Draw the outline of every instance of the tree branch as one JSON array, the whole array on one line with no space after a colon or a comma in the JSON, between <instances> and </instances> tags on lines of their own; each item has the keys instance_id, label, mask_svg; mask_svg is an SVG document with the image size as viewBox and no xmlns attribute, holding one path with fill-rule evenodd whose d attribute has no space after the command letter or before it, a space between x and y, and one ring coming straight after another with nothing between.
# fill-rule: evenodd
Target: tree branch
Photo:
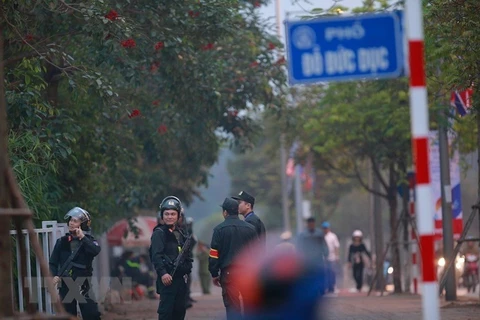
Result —
<instances>
[{"instance_id":1,"label":"tree branch","mask_svg":"<svg viewBox=\"0 0 480 320\"><path fill-rule=\"evenodd\" d=\"M24 59L25 58L30 58L42 56L44 55L40 52L36 51L31 51L29 52L25 52L14 57L9 58L0 62L0 63L3 67L7 67L8 66Z\"/></svg>"},{"instance_id":2,"label":"tree branch","mask_svg":"<svg viewBox=\"0 0 480 320\"><path fill-rule=\"evenodd\" d=\"M322 162L327 165L330 169L339 173L345 177L348 178L352 179L356 178L356 175L352 175L347 173L341 169L334 166L330 161L323 158L322 157Z\"/></svg>"},{"instance_id":3,"label":"tree branch","mask_svg":"<svg viewBox=\"0 0 480 320\"><path fill-rule=\"evenodd\" d=\"M55 67L59 69L59 70L63 70L65 68L60 67L51 61L52 60L47 59L45 55L44 55L36 48L29 43L25 41L25 44L31 48L38 56L42 56L45 60L46 62ZM20 38L22 38L22 36L20 32L18 30L15 25L14 25L10 22L9 21L5 15L4 13L3 15L4 21L11 27Z\"/></svg>"},{"instance_id":4,"label":"tree branch","mask_svg":"<svg viewBox=\"0 0 480 320\"><path fill-rule=\"evenodd\" d=\"M380 192L378 192L369 187L367 183L365 183L365 182L361 176L357 166L355 162L354 167L354 174L349 174L342 170L334 166L331 162L326 159L322 159L323 163L327 165L328 167L334 171L338 172L345 177L352 179L357 179L362 187L369 192L376 195L386 198L388 197L388 194L384 194Z\"/></svg>"},{"instance_id":5,"label":"tree branch","mask_svg":"<svg viewBox=\"0 0 480 320\"><path fill-rule=\"evenodd\" d=\"M387 192L389 187L385 180L381 174L379 170L378 165L375 160L373 156L369 155L372 164L372 168L376 176L377 177L384 188Z\"/></svg>"},{"instance_id":6,"label":"tree branch","mask_svg":"<svg viewBox=\"0 0 480 320\"><path fill-rule=\"evenodd\" d=\"M369 192L375 195L377 195L385 198L388 199L388 193L386 194L381 193L376 191L369 186L368 185L363 179L358 169L358 167L355 163L355 171L356 177L362 187Z\"/></svg>"}]
</instances>

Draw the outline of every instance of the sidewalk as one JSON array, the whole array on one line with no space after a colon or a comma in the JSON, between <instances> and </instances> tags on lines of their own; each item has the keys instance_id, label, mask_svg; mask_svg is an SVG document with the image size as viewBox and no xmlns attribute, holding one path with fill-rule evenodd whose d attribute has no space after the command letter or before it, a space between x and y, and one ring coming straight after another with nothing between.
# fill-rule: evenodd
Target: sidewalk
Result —
<instances>
[{"instance_id":1,"label":"sidewalk","mask_svg":"<svg viewBox=\"0 0 480 320\"><path fill-rule=\"evenodd\" d=\"M335 297L325 298L324 303L321 309L322 320L422 320L421 309L421 296L403 295L372 296L368 297L366 293L350 294L347 290L343 290ZM186 320L225 320L225 312L221 295L221 289L212 286L212 295L201 295L195 285L192 296L197 302L187 311ZM148 320L156 320L158 317L156 313L158 300L135 301L125 305L116 306L115 312L106 313L101 319L105 320L125 320L129 319ZM442 302L441 319L470 320L479 319L480 309L480 304L478 300L470 301L460 300L459 302L449 303Z\"/></svg>"},{"instance_id":2,"label":"sidewalk","mask_svg":"<svg viewBox=\"0 0 480 320\"><path fill-rule=\"evenodd\" d=\"M354 295L343 296L340 292L339 297L327 298L325 302L323 315L325 320L406 320L422 320L421 305L421 297L412 295L404 295L372 296L368 297L365 293ZM454 304L441 302L441 319L470 320L479 319L480 305L478 300L474 303L458 302Z\"/></svg>"},{"instance_id":3,"label":"sidewalk","mask_svg":"<svg viewBox=\"0 0 480 320\"><path fill-rule=\"evenodd\" d=\"M192 289L192 298L197 300L193 307L187 310L186 320L223 320L225 317L225 311L221 294L221 289L212 285L211 290L212 294L208 295L201 295L199 285L194 282ZM144 299L139 301L130 301L122 305L120 304L115 305L113 311L105 312L102 316L102 320L158 320L157 310L159 301L155 300Z\"/></svg>"}]
</instances>

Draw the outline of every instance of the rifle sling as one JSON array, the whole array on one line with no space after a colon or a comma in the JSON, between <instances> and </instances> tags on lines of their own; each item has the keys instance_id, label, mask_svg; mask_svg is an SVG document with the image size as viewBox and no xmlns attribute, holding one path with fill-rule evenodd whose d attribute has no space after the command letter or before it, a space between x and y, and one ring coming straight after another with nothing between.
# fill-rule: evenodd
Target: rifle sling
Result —
<instances>
[{"instance_id":1,"label":"rifle sling","mask_svg":"<svg viewBox=\"0 0 480 320\"><path fill-rule=\"evenodd\" d=\"M62 277L66 270L75 258L82 247L83 246L83 242L81 241L79 246L77 247L75 251L73 251L69 257L65 262L60 269L60 273L59 271L58 274L61 278Z\"/></svg>"}]
</instances>

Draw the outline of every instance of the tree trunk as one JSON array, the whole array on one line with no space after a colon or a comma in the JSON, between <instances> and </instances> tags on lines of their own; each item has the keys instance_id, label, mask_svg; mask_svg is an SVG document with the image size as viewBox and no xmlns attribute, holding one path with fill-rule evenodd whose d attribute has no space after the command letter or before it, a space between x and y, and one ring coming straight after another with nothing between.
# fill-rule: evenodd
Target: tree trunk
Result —
<instances>
[{"instance_id":1,"label":"tree trunk","mask_svg":"<svg viewBox=\"0 0 480 320\"><path fill-rule=\"evenodd\" d=\"M409 229L409 217L410 219L408 208L409 187L407 183L402 183L402 195L403 193L402 202L402 220L403 228L404 256L406 269L404 279L404 291L410 294L411 275L410 277L411 267L410 260L411 254L410 245L409 240L410 242Z\"/></svg>"},{"instance_id":2,"label":"tree trunk","mask_svg":"<svg viewBox=\"0 0 480 320\"><path fill-rule=\"evenodd\" d=\"M11 274L12 261L11 256L11 241L9 231L10 231L11 221L10 217L6 215L0 215L0 258L0 282L2 285L0 292L0 318L9 317L13 316L13 302ZM4 84L4 67L0 63L0 208L6 208L10 207L10 200L11 198L8 186L7 177L8 164L7 149L7 137L8 133ZM0 61L3 61L4 51L4 41L3 36L4 22L0 20Z\"/></svg>"},{"instance_id":3,"label":"tree trunk","mask_svg":"<svg viewBox=\"0 0 480 320\"><path fill-rule=\"evenodd\" d=\"M56 67L48 63L45 65L47 72L44 78L47 83L47 87L46 91L47 97L47 101L54 107L58 105L58 90L59 84L61 77L61 71Z\"/></svg>"},{"instance_id":4,"label":"tree trunk","mask_svg":"<svg viewBox=\"0 0 480 320\"><path fill-rule=\"evenodd\" d=\"M398 205L397 196L397 184L396 173L394 169L394 165L390 163L389 170L389 181L388 200L390 212L391 243L392 265L394 269L393 275L394 289L394 293L402 293L401 274L401 270L400 255L397 230L398 218L397 209Z\"/></svg>"},{"instance_id":5,"label":"tree trunk","mask_svg":"<svg viewBox=\"0 0 480 320\"><path fill-rule=\"evenodd\" d=\"M382 198L377 194L372 193L371 196L373 218L372 216L374 233L373 231L374 241L371 243L374 243L375 253L376 258L375 261L375 266L377 274L377 280L375 284L375 290L381 291L385 289L385 279L383 274L384 262L383 256L384 252L383 231L383 220L381 204ZM376 192L380 193L381 189L380 183L377 176L373 172L371 176L372 184L372 189Z\"/></svg>"}]
</instances>

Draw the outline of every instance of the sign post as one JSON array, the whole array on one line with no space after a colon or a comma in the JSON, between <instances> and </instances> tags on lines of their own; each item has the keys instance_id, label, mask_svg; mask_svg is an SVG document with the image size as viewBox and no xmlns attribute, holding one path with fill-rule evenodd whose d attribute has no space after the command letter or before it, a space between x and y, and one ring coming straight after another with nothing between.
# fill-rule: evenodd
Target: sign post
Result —
<instances>
[{"instance_id":1,"label":"sign post","mask_svg":"<svg viewBox=\"0 0 480 320\"><path fill-rule=\"evenodd\" d=\"M345 17L324 18L314 20L286 22L287 51L289 64L289 80L291 84L303 84L326 81L343 81L361 79L395 78L401 76L404 68L403 51L403 42L400 12L379 14L365 14L357 16Z\"/></svg>"}]
</instances>

